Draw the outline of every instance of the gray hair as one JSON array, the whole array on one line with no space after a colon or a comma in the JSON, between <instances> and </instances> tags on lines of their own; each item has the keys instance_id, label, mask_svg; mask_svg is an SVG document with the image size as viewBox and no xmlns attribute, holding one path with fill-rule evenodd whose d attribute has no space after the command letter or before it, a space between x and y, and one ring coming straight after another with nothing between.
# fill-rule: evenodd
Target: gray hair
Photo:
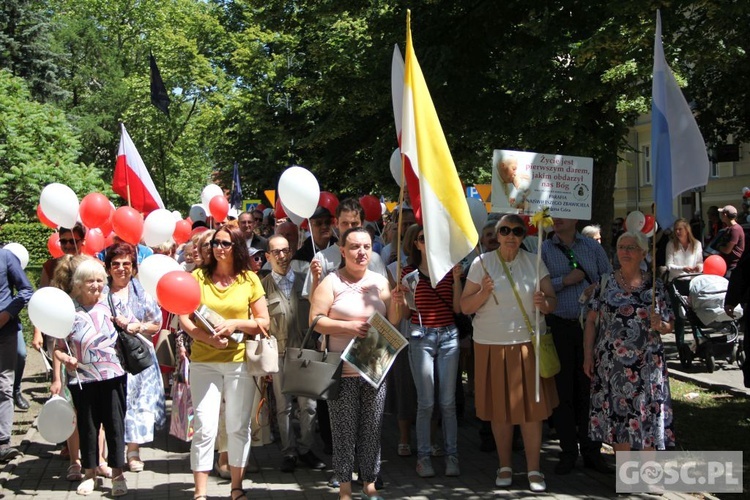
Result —
<instances>
[{"instance_id":1,"label":"gray hair","mask_svg":"<svg viewBox=\"0 0 750 500\"><path fill-rule=\"evenodd\" d=\"M106 281L107 277L104 267L100 262L92 258L87 258L78 264L73 273L71 281L71 296L76 299L80 297L84 285L87 280L94 278L100 278Z\"/></svg>"},{"instance_id":2,"label":"gray hair","mask_svg":"<svg viewBox=\"0 0 750 500\"><path fill-rule=\"evenodd\" d=\"M589 225L585 227L581 230L581 234L585 237L592 238L597 234L601 234L601 229L600 225Z\"/></svg>"},{"instance_id":3,"label":"gray hair","mask_svg":"<svg viewBox=\"0 0 750 500\"><path fill-rule=\"evenodd\" d=\"M635 240L637 246L644 252L648 252L648 242L646 237L643 233L634 231L626 231L618 238L617 243L619 246L620 241L626 238L630 238Z\"/></svg>"}]
</instances>

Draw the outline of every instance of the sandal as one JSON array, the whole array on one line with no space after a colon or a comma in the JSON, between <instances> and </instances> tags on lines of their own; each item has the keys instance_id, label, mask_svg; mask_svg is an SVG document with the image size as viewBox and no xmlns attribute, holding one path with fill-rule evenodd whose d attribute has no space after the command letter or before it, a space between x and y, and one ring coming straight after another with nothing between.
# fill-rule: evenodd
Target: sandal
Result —
<instances>
[{"instance_id":1,"label":"sandal","mask_svg":"<svg viewBox=\"0 0 750 500\"><path fill-rule=\"evenodd\" d=\"M82 468L81 464L75 463L69 466L67 470L66 481L80 481L83 479Z\"/></svg>"},{"instance_id":2,"label":"sandal","mask_svg":"<svg viewBox=\"0 0 750 500\"><path fill-rule=\"evenodd\" d=\"M246 498L244 499L247 500L247 497L245 492L244 489L240 488L232 488L230 494L230 496L231 500L238 500L242 498ZM234 494L235 491L240 491L241 495L235 497Z\"/></svg>"},{"instance_id":3,"label":"sandal","mask_svg":"<svg viewBox=\"0 0 750 500\"><path fill-rule=\"evenodd\" d=\"M111 495L114 497L123 496L128 493L127 483L125 478L122 474L112 480L112 486Z\"/></svg>"},{"instance_id":4,"label":"sandal","mask_svg":"<svg viewBox=\"0 0 750 500\"><path fill-rule=\"evenodd\" d=\"M112 478L112 470L105 461L96 467L95 471L97 476L108 478Z\"/></svg>"},{"instance_id":5,"label":"sandal","mask_svg":"<svg viewBox=\"0 0 750 500\"><path fill-rule=\"evenodd\" d=\"M143 472L145 465L143 461L142 462L139 455L139 451L135 450L127 452L127 459L130 472Z\"/></svg>"},{"instance_id":6,"label":"sandal","mask_svg":"<svg viewBox=\"0 0 750 500\"><path fill-rule=\"evenodd\" d=\"M207 495L203 494L204 495L195 495L193 498L193 500L207 499Z\"/></svg>"},{"instance_id":7,"label":"sandal","mask_svg":"<svg viewBox=\"0 0 750 500\"><path fill-rule=\"evenodd\" d=\"M85 496L89 495L96 489L97 485L97 481L95 477L91 477L93 478L88 478L82 481L77 488L76 493L79 495Z\"/></svg>"}]
</instances>

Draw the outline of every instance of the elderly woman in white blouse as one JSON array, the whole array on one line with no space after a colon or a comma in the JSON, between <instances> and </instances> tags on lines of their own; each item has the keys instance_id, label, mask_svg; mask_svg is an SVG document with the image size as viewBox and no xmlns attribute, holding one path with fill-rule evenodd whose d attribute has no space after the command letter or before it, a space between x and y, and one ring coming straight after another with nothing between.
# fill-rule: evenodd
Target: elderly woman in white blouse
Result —
<instances>
[{"instance_id":1,"label":"elderly woman in white blouse","mask_svg":"<svg viewBox=\"0 0 750 500\"><path fill-rule=\"evenodd\" d=\"M693 235L688 220L683 217L675 221L669 243L666 249L666 264L669 274L670 281L686 274L699 273L703 272L703 252L701 243ZM675 327L676 343L678 348L684 344L684 319L681 314L675 312ZM682 295L687 295L688 280L674 282ZM673 288L669 288L673 306L680 303L676 299Z\"/></svg>"}]
</instances>

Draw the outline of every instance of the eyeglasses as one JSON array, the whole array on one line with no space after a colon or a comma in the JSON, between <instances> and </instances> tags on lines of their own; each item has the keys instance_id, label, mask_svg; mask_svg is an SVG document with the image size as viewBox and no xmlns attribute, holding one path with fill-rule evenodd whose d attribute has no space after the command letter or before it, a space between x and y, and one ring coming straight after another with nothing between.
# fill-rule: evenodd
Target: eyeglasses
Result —
<instances>
[{"instance_id":1,"label":"eyeglasses","mask_svg":"<svg viewBox=\"0 0 750 500\"><path fill-rule=\"evenodd\" d=\"M124 268L128 268L132 267L132 262L121 262L113 261L110 263L110 267L115 268L121 267Z\"/></svg>"},{"instance_id":2,"label":"eyeglasses","mask_svg":"<svg viewBox=\"0 0 750 500\"><path fill-rule=\"evenodd\" d=\"M276 257L279 257L282 253L284 254L288 254L292 251L288 247L286 248L270 250L269 253L270 253Z\"/></svg>"},{"instance_id":3,"label":"eyeglasses","mask_svg":"<svg viewBox=\"0 0 750 500\"><path fill-rule=\"evenodd\" d=\"M417 237L417 241L421 243L424 243L425 241L425 237L424 235L420 235Z\"/></svg>"},{"instance_id":4,"label":"eyeglasses","mask_svg":"<svg viewBox=\"0 0 750 500\"><path fill-rule=\"evenodd\" d=\"M640 249L638 246L634 245L618 245L617 248L618 251L633 252Z\"/></svg>"},{"instance_id":5,"label":"eyeglasses","mask_svg":"<svg viewBox=\"0 0 750 500\"><path fill-rule=\"evenodd\" d=\"M512 228L507 226L502 226L498 229L498 233L503 236L507 236L512 233L515 237L521 237L525 235L525 228L517 226Z\"/></svg>"},{"instance_id":6,"label":"eyeglasses","mask_svg":"<svg viewBox=\"0 0 750 500\"><path fill-rule=\"evenodd\" d=\"M230 248L234 245L231 241L221 240L212 240L210 244L214 248L222 247L222 248L226 249Z\"/></svg>"},{"instance_id":7,"label":"eyeglasses","mask_svg":"<svg viewBox=\"0 0 750 500\"><path fill-rule=\"evenodd\" d=\"M80 244L81 240L79 239L60 239L59 242L62 245L69 245L74 243L75 242L76 244Z\"/></svg>"},{"instance_id":8,"label":"eyeglasses","mask_svg":"<svg viewBox=\"0 0 750 500\"><path fill-rule=\"evenodd\" d=\"M262 222L263 219L261 218L253 218L253 221L256 222Z\"/></svg>"}]
</instances>

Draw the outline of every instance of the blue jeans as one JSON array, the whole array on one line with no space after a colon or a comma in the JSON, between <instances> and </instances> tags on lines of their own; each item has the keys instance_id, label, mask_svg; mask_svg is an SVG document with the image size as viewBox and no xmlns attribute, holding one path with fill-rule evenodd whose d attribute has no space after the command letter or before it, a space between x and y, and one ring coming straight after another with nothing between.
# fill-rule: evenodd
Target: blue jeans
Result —
<instances>
[{"instance_id":1,"label":"blue jeans","mask_svg":"<svg viewBox=\"0 0 750 500\"><path fill-rule=\"evenodd\" d=\"M442 426L446 455L457 455L457 425L455 401L455 394L459 356L458 330L455 325L435 328L412 326L409 349L409 360L417 392L418 402L416 425L418 458L430 456L431 448L430 427L435 397L434 393L436 377L439 382L439 402L443 421Z\"/></svg>"}]
</instances>

